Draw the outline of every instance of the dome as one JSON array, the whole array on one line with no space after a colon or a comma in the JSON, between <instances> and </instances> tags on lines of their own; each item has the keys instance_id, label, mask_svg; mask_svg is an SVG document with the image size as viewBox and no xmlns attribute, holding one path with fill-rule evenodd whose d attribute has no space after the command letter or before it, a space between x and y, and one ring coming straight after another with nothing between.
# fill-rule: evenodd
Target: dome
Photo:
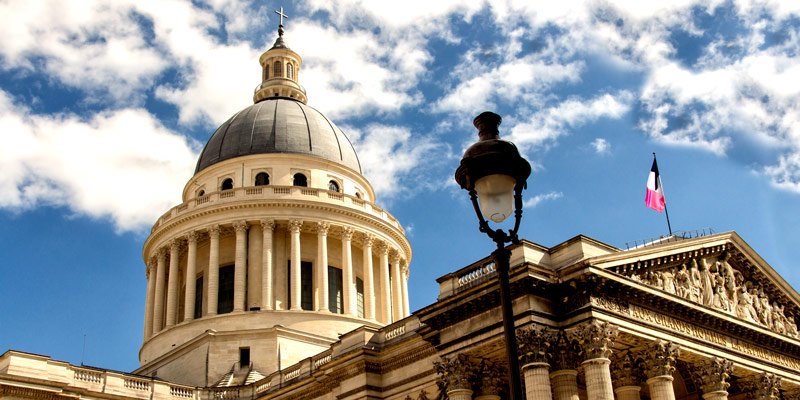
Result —
<instances>
[{"instance_id":1,"label":"dome","mask_svg":"<svg viewBox=\"0 0 800 400\"><path fill-rule=\"evenodd\" d=\"M259 102L240 111L220 126L208 141L199 158L195 173L222 161L237 157L256 154L284 153L305 154L325 159L339 164L361 173L361 166L353 146L341 130L317 110L299 101L293 99L272 97Z\"/></svg>"}]
</instances>

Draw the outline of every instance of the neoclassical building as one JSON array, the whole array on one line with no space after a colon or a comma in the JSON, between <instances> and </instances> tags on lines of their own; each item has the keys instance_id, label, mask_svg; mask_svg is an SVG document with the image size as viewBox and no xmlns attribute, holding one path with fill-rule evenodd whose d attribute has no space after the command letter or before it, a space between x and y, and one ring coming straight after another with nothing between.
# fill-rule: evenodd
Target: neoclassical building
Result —
<instances>
[{"instance_id":1,"label":"neoclassical building","mask_svg":"<svg viewBox=\"0 0 800 400\"><path fill-rule=\"evenodd\" d=\"M319 399L466 400L507 399L509 381L496 273L492 259L485 258L440 277L438 301L410 313L407 283L412 251L399 222L379 206L348 138L329 120L306 104L306 93L298 81L302 58L285 45L281 26L276 44L261 56L262 75L251 105L234 115L213 133L199 159L195 173L183 189L183 202L159 217L143 247L147 284L141 366L130 374L76 365L10 349L0 357L0 399L223 400ZM524 240L510 247L513 312L527 400L563 400L800 399L800 295L735 232L692 237L679 236L624 250L581 235L549 248Z\"/></svg>"}]
</instances>

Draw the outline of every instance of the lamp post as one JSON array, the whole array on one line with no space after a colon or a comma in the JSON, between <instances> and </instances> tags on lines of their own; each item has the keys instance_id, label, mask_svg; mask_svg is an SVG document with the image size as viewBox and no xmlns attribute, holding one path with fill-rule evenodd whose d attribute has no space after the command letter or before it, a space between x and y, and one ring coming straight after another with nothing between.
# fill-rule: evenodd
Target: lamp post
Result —
<instances>
[{"instance_id":1,"label":"lamp post","mask_svg":"<svg viewBox=\"0 0 800 400\"><path fill-rule=\"evenodd\" d=\"M479 132L479 141L470 146L466 151L455 174L455 179L462 189L467 190L479 221L479 230L487 234L496 243L497 249L492 253L499 278L502 315L508 359L512 400L523 400L523 396L509 278L510 260L511 252L505 246L509 243L519 243L517 234L522 216L522 191L531 172L530 164L522 157L513 143L499 139L498 128L503 118L493 112L483 112L474 119L473 123ZM499 223L511 215L513 210L514 216L514 227L507 232L501 229L492 229L486 219Z\"/></svg>"}]
</instances>

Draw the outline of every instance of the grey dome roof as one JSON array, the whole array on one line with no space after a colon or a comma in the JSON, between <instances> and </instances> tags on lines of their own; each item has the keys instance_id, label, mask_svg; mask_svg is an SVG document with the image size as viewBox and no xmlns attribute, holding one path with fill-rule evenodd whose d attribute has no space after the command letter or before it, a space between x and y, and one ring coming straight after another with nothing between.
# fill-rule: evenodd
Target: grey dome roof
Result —
<instances>
[{"instance_id":1,"label":"grey dome roof","mask_svg":"<svg viewBox=\"0 0 800 400\"><path fill-rule=\"evenodd\" d=\"M335 162L361 173L361 166L353 146L343 132L317 110L294 99L272 97L259 102L240 111L219 127L208 141L199 158L195 173L215 164L236 157L257 154L286 153L305 154L318 157Z\"/></svg>"}]
</instances>

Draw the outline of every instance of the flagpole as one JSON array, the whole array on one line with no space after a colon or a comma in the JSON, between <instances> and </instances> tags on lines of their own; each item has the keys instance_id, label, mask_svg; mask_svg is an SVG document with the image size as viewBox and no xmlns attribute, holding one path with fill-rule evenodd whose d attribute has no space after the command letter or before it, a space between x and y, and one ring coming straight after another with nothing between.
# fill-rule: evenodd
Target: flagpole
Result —
<instances>
[{"instance_id":1,"label":"flagpole","mask_svg":"<svg viewBox=\"0 0 800 400\"><path fill-rule=\"evenodd\" d=\"M664 208L666 219L668 226L669 235L672 236L671 224L670 223L667 205L665 200L664 204ZM656 161L656 154L657 153L653 152L654 162ZM665 194L664 192L664 197L666 197ZM662 187L662 192L663 190L663 185Z\"/></svg>"}]
</instances>

